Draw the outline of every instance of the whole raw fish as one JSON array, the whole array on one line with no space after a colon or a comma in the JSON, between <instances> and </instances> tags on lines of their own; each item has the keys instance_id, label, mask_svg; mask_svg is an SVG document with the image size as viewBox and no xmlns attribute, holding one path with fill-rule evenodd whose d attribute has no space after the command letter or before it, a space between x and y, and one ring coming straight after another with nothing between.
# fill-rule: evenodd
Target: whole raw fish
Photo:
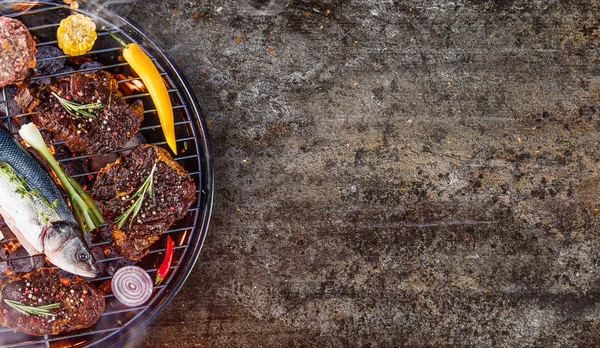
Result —
<instances>
[{"instance_id":1,"label":"whole raw fish","mask_svg":"<svg viewBox=\"0 0 600 348\"><path fill-rule=\"evenodd\" d=\"M42 253L55 265L71 273L87 277L94 277L99 274L94 259L73 215L56 184L35 158L25 149L4 129L0 127L0 213L11 230L16 235L20 242L30 255Z\"/></svg>"}]
</instances>

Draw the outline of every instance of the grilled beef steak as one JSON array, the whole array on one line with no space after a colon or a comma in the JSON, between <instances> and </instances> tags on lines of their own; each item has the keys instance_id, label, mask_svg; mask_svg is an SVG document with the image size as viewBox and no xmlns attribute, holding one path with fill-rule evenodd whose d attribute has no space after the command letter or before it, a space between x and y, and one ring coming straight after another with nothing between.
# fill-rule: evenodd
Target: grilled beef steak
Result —
<instances>
[{"instance_id":1,"label":"grilled beef steak","mask_svg":"<svg viewBox=\"0 0 600 348\"><path fill-rule=\"evenodd\" d=\"M45 127L61 138L72 152L83 154L107 153L121 148L136 134L143 119L143 106L141 100L137 100L129 106L118 89L118 83L109 72L101 71L87 74L75 73L65 77L54 78L49 85L38 83L24 83L17 92L15 99L21 107L24 113L36 113L32 119L36 125ZM76 112L69 113L53 93L71 102L83 105L98 103L103 105L104 109L86 110L95 117L91 118Z\"/></svg>"},{"instance_id":2,"label":"grilled beef steak","mask_svg":"<svg viewBox=\"0 0 600 348\"><path fill-rule=\"evenodd\" d=\"M26 26L21 22L15 19L7 17L0 17L0 87L4 86L13 82L26 76L30 68L34 68L36 63L35 52L36 54L35 43Z\"/></svg>"},{"instance_id":3,"label":"grilled beef steak","mask_svg":"<svg viewBox=\"0 0 600 348\"><path fill-rule=\"evenodd\" d=\"M0 317L0 324L16 331L20 331L30 335L53 335L92 326L99 319L105 308L105 300L102 293L84 281L70 281L59 278L57 270L44 268L37 271L12 275L2 281L0 293L2 313ZM24 314L8 304L5 300L15 301L22 305L36 307L54 304L61 304L56 308L48 309L47 313L51 315Z\"/></svg>"},{"instance_id":4,"label":"grilled beef steak","mask_svg":"<svg viewBox=\"0 0 600 348\"><path fill-rule=\"evenodd\" d=\"M196 198L195 185L184 168L174 161L168 152L162 148L152 145L140 145L132 150L128 155L105 167L99 173L93 188L93 196L100 202L103 215L111 220L111 235L114 241L113 245L118 253L131 260L139 260L147 254L151 245L177 220L185 216L189 208ZM153 174L153 193L152 198L146 191L140 211L135 214L131 212L120 229L114 220L122 216L131 207L135 205L140 196L133 197L149 176L155 163L155 170Z\"/></svg>"}]
</instances>

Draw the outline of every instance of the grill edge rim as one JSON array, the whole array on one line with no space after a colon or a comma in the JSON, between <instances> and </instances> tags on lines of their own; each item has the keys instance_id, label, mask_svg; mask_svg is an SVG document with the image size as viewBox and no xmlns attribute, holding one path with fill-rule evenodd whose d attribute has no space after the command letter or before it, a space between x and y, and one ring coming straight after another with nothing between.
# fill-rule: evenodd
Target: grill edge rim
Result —
<instances>
[{"instance_id":1,"label":"grill edge rim","mask_svg":"<svg viewBox=\"0 0 600 348\"><path fill-rule=\"evenodd\" d=\"M178 264L178 269L173 275L165 289L159 294L159 298L153 299L151 305L132 317L125 326L119 327L115 325L114 331L108 332L101 330L84 333L95 339L93 342L86 342L85 346L96 347L112 347L121 343L148 325L171 301L178 293L196 265L206 238L212 212L214 193L214 167L210 149L208 129L196 97L185 77L173 62L156 43L133 22L127 19L114 8L108 8L100 5L100 11L94 12L81 8L73 12L83 13L101 20L114 27L130 40L139 43L161 67L166 74L168 79L180 92L180 99L185 102L185 108L187 116L197 149L196 157L198 162L199 180L200 186L197 190L198 199L195 205L197 209L188 243ZM48 6L55 6L47 10L69 10L69 6L57 0L35 1L37 5ZM45 344L48 348L51 341L55 342L61 339L60 335L55 336L44 336L44 340L18 343L14 346L34 344ZM17 12L10 13L15 17L34 13L29 11ZM8 120L10 127L10 116Z\"/></svg>"}]
</instances>

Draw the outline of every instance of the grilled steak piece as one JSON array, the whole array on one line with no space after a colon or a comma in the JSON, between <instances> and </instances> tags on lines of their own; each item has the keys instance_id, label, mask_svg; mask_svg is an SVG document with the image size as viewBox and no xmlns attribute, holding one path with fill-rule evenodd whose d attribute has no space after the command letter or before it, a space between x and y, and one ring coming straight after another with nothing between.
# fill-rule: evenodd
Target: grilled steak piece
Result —
<instances>
[{"instance_id":1,"label":"grilled steak piece","mask_svg":"<svg viewBox=\"0 0 600 348\"><path fill-rule=\"evenodd\" d=\"M30 335L40 336L45 334L52 335L75 330L92 326L99 319L105 308L105 299L101 292L84 281L71 281L59 278L57 270L44 268L37 271L12 275L2 281L0 293L2 312L0 316L0 324L16 331L20 331ZM36 307L59 303L60 307L47 310L53 315L22 314L4 301L12 300L24 305Z\"/></svg>"},{"instance_id":2,"label":"grilled steak piece","mask_svg":"<svg viewBox=\"0 0 600 348\"><path fill-rule=\"evenodd\" d=\"M35 43L31 35L25 25L21 22L15 19L7 17L0 17L0 87L4 86L27 76L29 69L35 67L36 63L35 52L36 54Z\"/></svg>"},{"instance_id":3,"label":"grilled steak piece","mask_svg":"<svg viewBox=\"0 0 600 348\"><path fill-rule=\"evenodd\" d=\"M139 260L147 254L151 245L177 220L185 216L189 208L196 198L196 186L185 169L175 162L167 151L160 147L152 145L140 145L132 150L126 157L121 157L101 170L98 175L92 191L94 198L100 202L102 212L104 216L112 220L110 224L113 246L120 255L132 260ZM153 177L153 197L145 194L142 206L137 215L131 213L120 229L114 220L123 214L136 203L138 197L133 197L135 193L143 184L150 174L155 163L156 165Z\"/></svg>"},{"instance_id":4,"label":"grilled steak piece","mask_svg":"<svg viewBox=\"0 0 600 348\"><path fill-rule=\"evenodd\" d=\"M58 135L72 152L83 154L107 153L121 148L136 134L143 119L143 106L141 100L137 100L129 106L118 89L118 83L109 72L101 71L87 74L75 73L65 77L54 78L50 84L32 83L24 83L19 89L15 98L24 113L35 113L32 119L36 125L46 127L54 134ZM92 118L76 113L70 115L52 93L81 105L96 103L101 103L105 109L93 110L87 110L96 117Z\"/></svg>"}]
</instances>

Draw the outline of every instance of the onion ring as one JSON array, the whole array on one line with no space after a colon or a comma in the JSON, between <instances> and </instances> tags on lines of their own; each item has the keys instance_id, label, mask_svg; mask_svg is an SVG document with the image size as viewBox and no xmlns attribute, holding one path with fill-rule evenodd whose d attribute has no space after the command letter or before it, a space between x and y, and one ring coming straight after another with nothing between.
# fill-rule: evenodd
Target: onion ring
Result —
<instances>
[{"instance_id":1,"label":"onion ring","mask_svg":"<svg viewBox=\"0 0 600 348\"><path fill-rule=\"evenodd\" d=\"M153 283L150 277L143 268L136 266L126 266L119 269L115 272L111 283L111 287L115 298L128 307L136 307L145 303L152 296Z\"/></svg>"}]
</instances>

